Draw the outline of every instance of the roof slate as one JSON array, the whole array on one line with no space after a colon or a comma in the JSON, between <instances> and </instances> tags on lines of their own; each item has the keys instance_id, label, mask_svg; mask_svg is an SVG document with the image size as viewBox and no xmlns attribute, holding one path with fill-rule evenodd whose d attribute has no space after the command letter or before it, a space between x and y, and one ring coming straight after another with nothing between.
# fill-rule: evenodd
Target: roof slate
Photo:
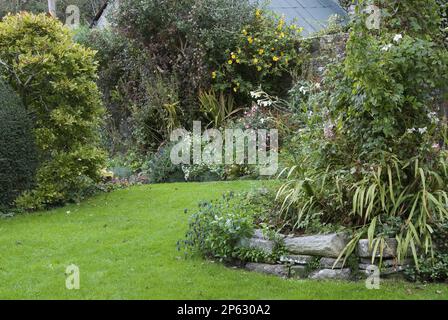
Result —
<instances>
[{"instance_id":1,"label":"roof slate","mask_svg":"<svg viewBox=\"0 0 448 320\"><path fill-rule=\"evenodd\" d=\"M309 35L323 29L327 24L329 18L333 15L338 15L347 20L347 13L344 9L340 7L336 0L271 0L267 7L285 16L286 20L289 22L295 21L296 24L304 28L304 34Z\"/></svg>"}]
</instances>

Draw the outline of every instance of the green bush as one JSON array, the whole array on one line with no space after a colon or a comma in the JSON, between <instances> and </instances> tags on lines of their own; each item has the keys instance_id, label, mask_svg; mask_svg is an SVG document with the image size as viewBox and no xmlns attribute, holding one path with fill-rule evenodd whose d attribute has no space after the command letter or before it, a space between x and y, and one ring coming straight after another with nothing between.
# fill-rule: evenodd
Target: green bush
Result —
<instances>
[{"instance_id":1,"label":"green bush","mask_svg":"<svg viewBox=\"0 0 448 320\"><path fill-rule=\"evenodd\" d=\"M168 144L161 147L157 153L156 152L150 161L149 160L148 171L149 179L151 183L179 182L185 182L184 173L181 165L177 165L172 163L170 156L172 144Z\"/></svg>"},{"instance_id":2,"label":"green bush","mask_svg":"<svg viewBox=\"0 0 448 320\"><path fill-rule=\"evenodd\" d=\"M226 60L218 66L212 73L214 87L220 91L231 92L235 94L241 94L246 98L250 96L250 92L261 87L272 95L285 96L292 85L292 74L296 73L301 74L300 69L307 56L307 51L301 40L301 29L293 24L286 24L285 19L275 14L258 9L250 14L251 20L241 28L236 36L236 44L226 49Z\"/></svg>"},{"instance_id":3,"label":"green bush","mask_svg":"<svg viewBox=\"0 0 448 320\"><path fill-rule=\"evenodd\" d=\"M276 232L267 228L265 220L270 218L270 211L273 207L272 195L268 189L261 188L245 193L235 194L231 192L223 194L222 198L212 201L201 202L197 211L190 216L189 227L185 239L178 242L178 250L185 250L185 254L198 254L206 258L212 258L227 262L235 260L246 262L277 262L284 250L283 246ZM266 236L274 241L273 253L268 253L259 249L243 246L244 239L252 237L256 225Z\"/></svg>"},{"instance_id":4,"label":"green bush","mask_svg":"<svg viewBox=\"0 0 448 320\"><path fill-rule=\"evenodd\" d=\"M37 151L32 130L32 122L18 96L0 79L0 149L0 207L9 207L13 205L15 199L23 192L31 188L35 180L35 173L37 165Z\"/></svg>"},{"instance_id":5,"label":"green bush","mask_svg":"<svg viewBox=\"0 0 448 320\"><path fill-rule=\"evenodd\" d=\"M125 154L132 153L143 162L149 154L156 152L161 144L168 139L170 131L180 126L184 113L180 106L178 82L175 76L162 73L156 67L142 44L137 41L127 38L113 30L94 30L78 40L98 52L97 56L100 63L98 84L103 94L103 101L107 109L107 116L102 132L102 142L113 156L121 157Z\"/></svg>"},{"instance_id":6,"label":"green bush","mask_svg":"<svg viewBox=\"0 0 448 320\"><path fill-rule=\"evenodd\" d=\"M121 2L121 9L117 16L117 27L126 34L129 38L137 40L145 48L146 54L152 57L151 63L154 70L158 70L171 75L177 79L180 99L180 106L184 113L184 126L191 127L191 121L200 119L197 97L199 89L209 89L210 85L211 75L215 65L219 65L227 61L226 50L235 47L238 35L243 26L250 21L256 6L248 0L237 1L229 0L208 0L198 2L194 0L169 1L147 0L136 2L132 0L125 0Z\"/></svg>"},{"instance_id":7,"label":"green bush","mask_svg":"<svg viewBox=\"0 0 448 320\"><path fill-rule=\"evenodd\" d=\"M239 241L243 238L251 237L254 230L253 215L239 198L232 193L223 195L221 200L214 202L203 202L199 204L199 210L190 217L189 229L186 235L186 239L178 243L178 249L184 248L187 253L197 253L205 257L219 259L222 261L227 261L237 257Z\"/></svg>"},{"instance_id":8,"label":"green bush","mask_svg":"<svg viewBox=\"0 0 448 320\"><path fill-rule=\"evenodd\" d=\"M433 282L448 281L448 222L444 223L438 224L434 231L434 245L436 249L434 256L428 255L421 255L419 258L419 268L413 267L406 271L407 276L414 281L428 281Z\"/></svg>"},{"instance_id":9,"label":"green bush","mask_svg":"<svg viewBox=\"0 0 448 320\"><path fill-rule=\"evenodd\" d=\"M157 151L160 145L168 139L172 126L190 128L193 120L203 119L197 96L200 89L210 90L211 70L210 64L217 60L221 62L225 61L224 51L235 42L235 36L245 21L249 21L247 15L255 9L247 0L236 2L232 0L209 0L198 3L192 0L172 1L159 1L151 0L139 1L128 0L120 2L120 9L117 16L116 27L109 30L95 30L88 36L79 37L80 41L98 51L98 57L100 62L99 83L108 112L104 135L106 145L114 156L132 151L144 158Z\"/></svg>"},{"instance_id":10,"label":"green bush","mask_svg":"<svg viewBox=\"0 0 448 320\"><path fill-rule=\"evenodd\" d=\"M7 16L0 23L0 58L8 67L6 77L9 83L21 97L28 111L35 118L35 127L36 143L39 150L39 166L36 179L36 188L22 195L16 202L20 206L29 209L35 209L71 201L78 201L83 196L83 192L100 179L100 173L104 160L103 152L97 147L99 138L98 130L103 112L99 91L95 83L97 65L93 51L73 42L71 32L58 21L44 14L34 15L27 13L21 13L14 16Z\"/></svg>"},{"instance_id":11,"label":"green bush","mask_svg":"<svg viewBox=\"0 0 448 320\"><path fill-rule=\"evenodd\" d=\"M265 13L258 15L258 1L211 0L199 1L192 0L172 1L145 0L141 1L125 0L120 2L120 8L110 29L92 31L88 37L82 32L77 39L98 51L100 86L108 112L104 134L106 146L115 157L130 151L144 159L158 150L159 146L168 140L169 134L174 127L191 129L193 119L214 126L224 125L226 121L237 116L250 102L249 92L260 85L276 94L283 94L290 88L292 75L300 72L307 50L296 41L300 38L299 28L287 25L280 17ZM252 57L256 53L260 63L254 64ZM247 40L248 35L255 39L250 45Z\"/></svg>"}]
</instances>

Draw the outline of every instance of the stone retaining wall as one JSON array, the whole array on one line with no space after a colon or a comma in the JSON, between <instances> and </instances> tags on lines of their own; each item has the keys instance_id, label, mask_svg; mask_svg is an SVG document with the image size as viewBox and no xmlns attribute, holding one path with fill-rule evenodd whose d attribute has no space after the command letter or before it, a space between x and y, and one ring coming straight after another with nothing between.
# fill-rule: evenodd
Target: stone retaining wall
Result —
<instances>
[{"instance_id":1,"label":"stone retaining wall","mask_svg":"<svg viewBox=\"0 0 448 320\"><path fill-rule=\"evenodd\" d=\"M302 237L280 236L281 241L287 252L275 263L248 263L243 266L247 270L289 278L298 278L347 280L370 275L373 271L372 266L379 267L380 256L378 254L372 265L372 253L369 247L367 238L359 241L356 253L356 263L355 268L343 265L342 259L336 263L338 257L350 240L346 234L342 233L333 233L335 234L303 236ZM391 277L392 276L402 276L404 270L412 264L411 260L406 260L400 265L397 263L396 254L397 243L395 239L387 239L382 261L381 276ZM247 248L253 248L263 251L268 254L272 254L276 243L264 236L261 230L256 230L253 238L241 240L240 245Z\"/></svg>"}]
</instances>

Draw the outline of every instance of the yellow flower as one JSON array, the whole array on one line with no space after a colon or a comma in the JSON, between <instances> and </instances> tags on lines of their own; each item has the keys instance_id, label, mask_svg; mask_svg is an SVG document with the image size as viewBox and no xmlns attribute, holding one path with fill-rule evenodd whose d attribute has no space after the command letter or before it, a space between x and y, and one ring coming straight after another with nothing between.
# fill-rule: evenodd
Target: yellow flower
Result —
<instances>
[{"instance_id":1,"label":"yellow flower","mask_svg":"<svg viewBox=\"0 0 448 320\"><path fill-rule=\"evenodd\" d=\"M285 37L285 33L283 32L280 33L280 38L284 38Z\"/></svg>"},{"instance_id":2,"label":"yellow flower","mask_svg":"<svg viewBox=\"0 0 448 320\"><path fill-rule=\"evenodd\" d=\"M217 72L215 71L213 72L212 73L212 78L215 79L216 79L217 75Z\"/></svg>"},{"instance_id":3,"label":"yellow flower","mask_svg":"<svg viewBox=\"0 0 448 320\"><path fill-rule=\"evenodd\" d=\"M261 56L264 52L264 49L259 49L258 52Z\"/></svg>"},{"instance_id":4,"label":"yellow flower","mask_svg":"<svg viewBox=\"0 0 448 320\"><path fill-rule=\"evenodd\" d=\"M248 33L244 28L242 31L243 35L247 35Z\"/></svg>"},{"instance_id":5,"label":"yellow flower","mask_svg":"<svg viewBox=\"0 0 448 320\"><path fill-rule=\"evenodd\" d=\"M253 64L258 64L259 60L256 58L253 59Z\"/></svg>"},{"instance_id":6,"label":"yellow flower","mask_svg":"<svg viewBox=\"0 0 448 320\"><path fill-rule=\"evenodd\" d=\"M233 90L235 93L239 90L238 89L237 87L234 87Z\"/></svg>"},{"instance_id":7,"label":"yellow flower","mask_svg":"<svg viewBox=\"0 0 448 320\"><path fill-rule=\"evenodd\" d=\"M282 30L283 27L285 23L285 21L282 17L280 20L277 28L279 29L277 30Z\"/></svg>"},{"instance_id":8,"label":"yellow flower","mask_svg":"<svg viewBox=\"0 0 448 320\"><path fill-rule=\"evenodd\" d=\"M240 59L237 59L236 62L238 64L240 64Z\"/></svg>"},{"instance_id":9,"label":"yellow flower","mask_svg":"<svg viewBox=\"0 0 448 320\"><path fill-rule=\"evenodd\" d=\"M252 44L254 40L253 39L253 38L249 36L247 39L250 44Z\"/></svg>"},{"instance_id":10,"label":"yellow flower","mask_svg":"<svg viewBox=\"0 0 448 320\"><path fill-rule=\"evenodd\" d=\"M260 18L262 14L262 11L259 9L257 9L255 14L257 18Z\"/></svg>"},{"instance_id":11,"label":"yellow flower","mask_svg":"<svg viewBox=\"0 0 448 320\"><path fill-rule=\"evenodd\" d=\"M258 71L262 71L262 67L260 66L258 66L257 69Z\"/></svg>"},{"instance_id":12,"label":"yellow flower","mask_svg":"<svg viewBox=\"0 0 448 320\"><path fill-rule=\"evenodd\" d=\"M276 62L280 60L280 58L276 56L275 56L271 59L274 59L272 60Z\"/></svg>"},{"instance_id":13,"label":"yellow flower","mask_svg":"<svg viewBox=\"0 0 448 320\"><path fill-rule=\"evenodd\" d=\"M233 53L232 52L231 57L232 59L236 59L238 57Z\"/></svg>"},{"instance_id":14,"label":"yellow flower","mask_svg":"<svg viewBox=\"0 0 448 320\"><path fill-rule=\"evenodd\" d=\"M233 63L232 59L231 61L230 59L228 62L229 65L232 65Z\"/></svg>"}]
</instances>

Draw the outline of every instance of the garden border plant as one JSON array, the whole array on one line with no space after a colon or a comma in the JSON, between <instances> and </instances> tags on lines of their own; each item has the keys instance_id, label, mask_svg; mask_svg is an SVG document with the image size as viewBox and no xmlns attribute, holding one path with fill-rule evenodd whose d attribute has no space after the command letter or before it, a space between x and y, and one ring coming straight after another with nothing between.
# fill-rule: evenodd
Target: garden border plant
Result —
<instances>
[{"instance_id":1,"label":"garden border plant","mask_svg":"<svg viewBox=\"0 0 448 320\"><path fill-rule=\"evenodd\" d=\"M365 25L366 17L358 7L348 43L345 61L332 66L323 81L322 90L312 95L302 107L304 127L300 132L302 153L299 164L286 173L288 180L279 190L278 197L283 203L285 212L295 212L293 224L297 225L306 217L318 215L323 223L337 223L353 230L353 239L339 258L346 260L354 250L359 239L368 237L373 256L384 251L386 244L385 239L392 235L382 233L383 226L390 217L400 218L401 224L394 235L398 242L398 258L400 262L410 253L419 269L419 255L434 257L432 241L435 227L448 219L448 197L445 190L448 180L446 168L448 154L446 150L446 122L440 120L434 96L445 84L447 79L448 57L447 51L436 41L440 38L438 11L435 1L416 1L407 2L398 8L396 3L378 1L384 17L384 24L380 30L368 30Z\"/></svg>"},{"instance_id":2,"label":"garden border plant","mask_svg":"<svg viewBox=\"0 0 448 320\"><path fill-rule=\"evenodd\" d=\"M98 148L99 137L98 130L104 112L96 82L96 69L95 52L73 42L71 31L57 20L44 14L35 15L24 12L15 15L8 15L0 23L0 59L5 65L5 79L20 96L34 124L34 132L39 154L39 165L36 176L36 186L31 190L25 191L16 201L17 206L26 209L37 209L72 201L79 201L94 184L100 180L100 171L104 162L104 152Z\"/></svg>"}]
</instances>

